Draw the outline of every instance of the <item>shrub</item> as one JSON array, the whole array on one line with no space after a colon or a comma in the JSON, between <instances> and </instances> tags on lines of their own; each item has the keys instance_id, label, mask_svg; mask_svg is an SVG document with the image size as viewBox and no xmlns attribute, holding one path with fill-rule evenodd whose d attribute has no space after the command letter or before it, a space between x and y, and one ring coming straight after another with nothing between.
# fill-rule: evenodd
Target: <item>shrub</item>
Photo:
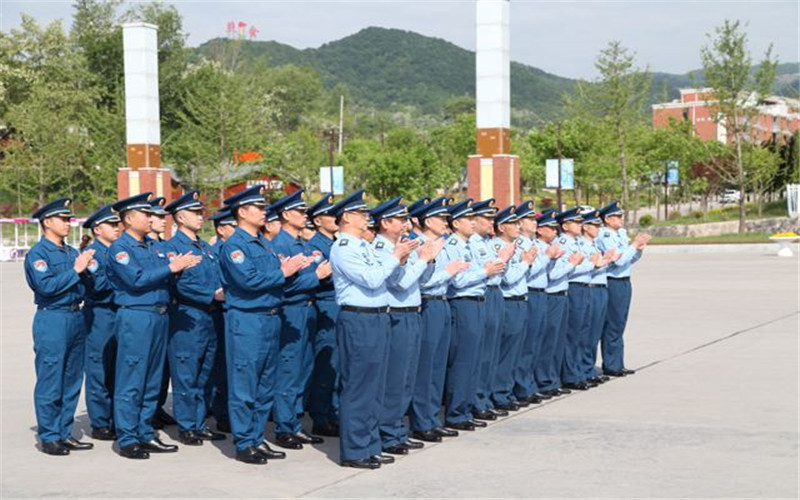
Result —
<instances>
[{"instance_id":1,"label":"shrub","mask_svg":"<svg viewBox=\"0 0 800 500\"><path fill-rule=\"evenodd\" d=\"M690 217L695 219L699 220L703 219L704 215L703 211L695 210L690 213Z\"/></svg>"},{"instance_id":2,"label":"shrub","mask_svg":"<svg viewBox=\"0 0 800 500\"><path fill-rule=\"evenodd\" d=\"M651 226L653 224L654 220L653 216L649 214L645 214L639 218L639 225L644 228Z\"/></svg>"},{"instance_id":3,"label":"shrub","mask_svg":"<svg viewBox=\"0 0 800 500\"><path fill-rule=\"evenodd\" d=\"M681 214L679 211L672 211L674 212L670 212L668 216L668 220L675 220L680 219L682 215Z\"/></svg>"}]
</instances>

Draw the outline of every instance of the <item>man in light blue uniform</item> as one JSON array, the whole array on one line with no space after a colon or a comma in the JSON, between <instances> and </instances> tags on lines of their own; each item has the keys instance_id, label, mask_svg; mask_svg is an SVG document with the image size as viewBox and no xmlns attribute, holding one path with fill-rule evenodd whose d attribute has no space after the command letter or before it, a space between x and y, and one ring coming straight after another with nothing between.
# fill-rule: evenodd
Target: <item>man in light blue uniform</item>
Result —
<instances>
[{"instance_id":1,"label":"man in light blue uniform","mask_svg":"<svg viewBox=\"0 0 800 500\"><path fill-rule=\"evenodd\" d=\"M308 390L309 396L309 412L313 421L312 434L334 437L339 437L339 419L338 410L339 404L337 390L339 382L339 356L336 335L336 319L338 312L333 278L329 276L321 280L316 292L316 321L312 333L313 355L313 370ZM332 194L328 193L307 210L307 217L314 224L316 231L308 243L318 264L329 260L331 249L335 241L338 228L335 217L332 213L334 199Z\"/></svg>"},{"instance_id":2,"label":"man in light blue uniform","mask_svg":"<svg viewBox=\"0 0 800 500\"><path fill-rule=\"evenodd\" d=\"M275 426L276 444L287 449L301 449L304 444L320 444L324 439L309 434L302 429L298 414L303 408L302 399L313 368L313 359L308 351L312 349L310 334L316 319L316 310L314 306L315 292L321 280L330 276L330 265L326 262L316 263L307 242L299 236L307 221L306 212L307 206L301 195L305 192L301 189L273 203L269 208L280 217L282 229L271 242L271 246L281 260L300 254L311 259L311 265L285 281L281 312L280 351L278 358L276 397L273 415Z\"/></svg>"},{"instance_id":3,"label":"man in light blue uniform","mask_svg":"<svg viewBox=\"0 0 800 500\"><path fill-rule=\"evenodd\" d=\"M514 394L517 401L527 401L534 405L540 403L542 398L538 391L534 373L541 345L544 314L546 310L544 289L547 283L546 268L550 258L546 255L547 245L536 239L536 214L533 201L527 201L519 205L515 211L520 224L519 248L524 252L529 252L532 262L525 275L527 300L526 317L527 324L521 348L514 371Z\"/></svg>"},{"instance_id":4,"label":"man in light blue uniform","mask_svg":"<svg viewBox=\"0 0 800 500\"><path fill-rule=\"evenodd\" d=\"M512 205L499 212L494 219L496 237L491 242L497 252L508 246L515 249L503 274L500 286L503 298L503 307L498 354L492 387L491 396L496 408L503 411L514 411L531 403L528 399L516 400L514 392L515 385L514 372L523 347L527 328L527 284L526 275L535 254L529 250L522 250L520 239L519 219L516 214L516 206Z\"/></svg>"},{"instance_id":5,"label":"man in light blue uniform","mask_svg":"<svg viewBox=\"0 0 800 500\"><path fill-rule=\"evenodd\" d=\"M228 400L227 367L225 359L225 338L224 311L227 305L223 301L220 308L212 312L212 316L217 340L217 347L215 355L214 365L206 393L207 404L216 421L216 428L218 432L231 433L230 421L228 414ZM219 273L219 261L224 242L234 233L237 226L236 220L229 208L223 207L217 213L210 217L215 227L216 240L211 248Z\"/></svg>"},{"instance_id":6,"label":"man in light blue uniform","mask_svg":"<svg viewBox=\"0 0 800 500\"><path fill-rule=\"evenodd\" d=\"M595 384L600 384L608 381L609 377L600 373L595 366L597 358L597 351L602 333L607 307L607 275L608 265L593 269L588 286L591 314L589 325L589 331L585 338L586 344L582 357L582 368L585 379L589 382ZM584 244L593 248L593 252L600 251L595 244L602 224L602 220L598 211L591 207L582 207L581 213ZM602 256L610 263L617 259L619 256L614 248Z\"/></svg>"},{"instance_id":7,"label":"man in light blue uniform","mask_svg":"<svg viewBox=\"0 0 800 500\"><path fill-rule=\"evenodd\" d=\"M431 197L423 197L409 204L407 208L410 216L410 222L412 227L407 236L412 239L416 239L422 232L422 228L419 220L417 217L417 212L431 202Z\"/></svg>"},{"instance_id":8,"label":"man in light blue uniform","mask_svg":"<svg viewBox=\"0 0 800 500\"><path fill-rule=\"evenodd\" d=\"M605 375L618 377L636 373L624 367L624 345L623 336L627 320L632 294L632 290L630 282L631 266L641 258L643 251L650 239L648 234L640 234L631 242L623 225L622 217L624 212L617 202L613 202L599 211L606 225L600 232L596 246L605 253L613 248L620 254L618 259L608 267L608 307L602 337L603 371Z\"/></svg>"},{"instance_id":9,"label":"man in light blue uniform","mask_svg":"<svg viewBox=\"0 0 800 500\"><path fill-rule=\"evenodd\" d=\"M92 429L91 434L93 439L110 441L116 438L113 421L113 409L114 375L116 363L116 315L117 307L113 300L113 289L107 277L108 251L111 244L120 236L119 217L109 204L94 213L84 222L83 227L92 231L95 240L88 248L95 251L93 262L87 268L93 278L93 285L88 292L84 306L84 310L88 332L86 340L86 403Z\"/></svg>"},{"instance_id":10,"label":"man in light blue uniform","mask_svg":"<svg viewBox=\"0 0 800 500\"><path fill-rule=\"evenodd\" d=\"M470 267L450 280L447 294L451 310L452 326L444 397L446 426L457 430L474 431L476 427L485 427L487 423L473 419L478 389L481 355L480 350L485 328L486 314L486 285L488 277L500 274L505 270L505 263L496 258L482 265L477 263L468 241L476 230L471 199L449 206L451 235L444 246L446 264L458 260L470 263Z\"/></svg>"},{"instance_id":11,"label":"man in light blue uniform","mask_svg":"<svg viewBox=\"0 0 800 500\"><path fill-rule=\"evenodd\" d=\"M502 273L487 277L486 288L485 322L479 352L478 383L473 415L476 420L494 420L499 416L506 416L508 411L495 408L491 398L499 354L499 349L503 312L503 297L500 287ZM497 212L493 198L473 203L472 209L475 223L475 231L469 239L469 247L473 260L480 266L500 260L499 249L491 242L494 217ZM513 244L511 249L504 250L504 263L512 256Z\"/></svg>"},{"instance_id":12,"label":"man in light blue uniform","mask_svg":"<svg viewBox=\"0 0 800 500\"><path fill-rule=\"evenodd\" d=\"M216 441L225 439L224 435L207 429L205 392L213 370L217 347L217 337L214 327L213 314L221 309L224 296L221 286L219 265L210 245L198 237L203 225L203 206L197 191L189 191L168 205L165 210L171 214L178 227L177 233L165 244L169 259L181 254L192 254L202 258L199 264L179 274L174 281L172 289L172 306L170 312L170 332L167 350L173 386L173 412L179 428L178 439L184 444L194 446L202 445L204 440Z\"/></svg>"},{"instance_id":13,"label":"man in light blue uniform","mask_svg":"<svg viewBox=\"0 0 800 500\"><path fill-rule=\"evenodd\" d=\"M582 358L589 330L591 318L591 304L588 286L593 269L607 265L593 247L585 245L581 233L581 220L580 208L576 207L559 214L558 218L562 228L562 235L558 241L568 254L578 254L583 255L584 259L569 275L567 328L565 338L564 360L561 375L563 387L572 390L587 390L592 386L585 379L582 368Z\"/></svg>"},{"instance_id":14,"label":"man in light blue uniform","mask_svg":"<svg viewBox=\"0 0 800 500\"><path fill-rule=\"evenodd\" d=\"M229 398L229 415L236 452L236 459L245 463L263 465L270 459L280 459L286 457L284 453L271 450L265 439L266 425L273 406L280 330L280 308L285 280L309 265L309 260L301 254L281 261L260 232L265 220L264 186L257 185L229 197L225 202L237 219L237 230L223 245L220 261L221 274L226 303L225 319Z\"/></svg>"},{"instance_id":15,"label":"man in light blue uniform","mask_svg":"<svg viewBox=\"0 0 800 500\"><path fill-rule=\"evenodd\" d=\"M389 297L386 286L387 279L416 246L412 241L398 243L393 254L378 262L371 246L361 238L367 228L368 217L366 204L363 200L363 190L359 190L341 200L332 209L340 229L339 237L331 250L331 261L337 303L340 308L336 323L341 375L340 398L340 462L342 466L366 469L377 469L384 463L391 463L393 458L381 454L379 423L386 372L390 323L388 312Z\"/></svg>"},{"instance_id":16,"label":"man in light blue uniform","mask_svg":"<svg viewBox=\"0 0 800 500\"><path fill-rule=\"evenodd\" d=\"M43 206L32 214L32 218L38 219L44 236L25 256L25 274L28 285L34 293L34 299L37 309L33 322L36 381L34 392L34 401L41 452L51 455L69 455L70 450L87 450L94 446L90 443L81 443L72 436L73 422L83 380L84 352L86 325L80 306L93 279L86 268L93 262L95 252L92 248L80 254L65 242L70 230L71 202L70 198L61 198Z\"/></svg>"},{"instance_id":17,"label":"man in light blue uniform","mask_svg":"<svg viewBox=\"0 0 800 500\"><path fill-rule=\"evenodd\" d=\"M547 296L547 310L544 328L545 336L542 345L542 361L541 366L537 368L537 378L542 394L549 396L556 396L572 392L568 389L562 389L561 373L564 355L568 308L568 300L567 293L569 276L578 264L582 263L583 257L580 253L567 253L557 241L559 221L555 217L555 213L550 212L538 219L538 235L545 243L558 245L556 251L552 253L550 262L548 266L548 282L545 292Z\"/></svg>"},{"instance_id":18,"label":"man in light blue uniform","mask_svg":"<svg viewBox=\"0 0 800 500\"><path fill-rule=\"evenodd\" d=\"M409 416L409 421L412 437L429 442L440 442L442 437L454 437L458 435L458 431L443 428L440 417L451 334L451 318L447 295L448 284L453 276L468 269L470 264L460 260L449 261L440 253L433 263L420 279L421 307L421 321L422 331L417 371ZM417 209L414 214L419 221L423 231L417 236L423 247L431 242L445 241L449 214L447 197L440 197Z\"/></svg>"},{"instance_id":19,"label":"man in light blue uniform","mask_svg":"<svg viewBox=\"0 0 800 500\"><path fill-rule=\"evenodd\" d=\"M151 204L147 201L151 193L147 192L117 202L112 207L119 213L126 230L110 247L109 256L108 277L114 288L114 299L119 308L117 312L117 358L114 399L114 419L121 456L132 459L148 459L150 453L177 452L178 446L163 443L158 437L153 425L161 386L165 361L169 321L167 314L170 300L169 287L171 276L199 264L203 257L187 254L176 255L171 261L146 237L151 227L150 216Z\"/></svg>"},{"instance_id":20,"label":"man in light blue uniform","mask_svg":"<svg viewBox=\"0 0 800 500\"><path fill-rule=\"evenodd\" d=\"M419 280L425 272L434 270L428 264L442 249L444 242L440 240L421 246L419 251L413 251L387 279L387 290L389 297L390 334L386 381L384 386L383 403L379 426L383 451L390 454L401 455L407 454L408 450L422 447L422 443L408 440L408 429L403 421L410 404L418 365L421 336L421 325L420 321L421 299L419 288ZM378 206L370 212L376 223L377 235L372 245L379 262L392 258L395 246L404 238L410 229L409 214L406 206L401 204L401 197L397 197Z\"/></svg>"}]
</instances>

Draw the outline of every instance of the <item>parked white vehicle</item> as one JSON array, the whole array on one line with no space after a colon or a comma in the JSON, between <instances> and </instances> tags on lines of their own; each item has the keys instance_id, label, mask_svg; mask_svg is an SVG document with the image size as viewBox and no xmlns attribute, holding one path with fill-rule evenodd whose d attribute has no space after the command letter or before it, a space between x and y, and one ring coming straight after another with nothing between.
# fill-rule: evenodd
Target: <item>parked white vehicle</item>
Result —
<instances>
[{"instance_id":1,"label":"parked white vehicle","mask_svg":"<svg viewBox=\"0 0 800 500\"><path fill-rule=\"evenodd\" d=\"M720 196L720 203L724 204L733 203L738 203L740 199L740 191L732 189L726 189Z\"/></svg>"}]
</instances>

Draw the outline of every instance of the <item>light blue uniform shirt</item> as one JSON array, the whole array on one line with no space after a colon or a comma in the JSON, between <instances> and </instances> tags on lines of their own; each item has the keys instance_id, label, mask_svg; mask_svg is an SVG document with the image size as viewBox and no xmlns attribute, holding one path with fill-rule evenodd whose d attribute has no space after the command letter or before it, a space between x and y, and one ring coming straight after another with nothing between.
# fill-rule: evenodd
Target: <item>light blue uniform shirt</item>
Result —
<instances>
[{"instance_id":1,"label":"light blue uniform shirt","mask_svg":"<svg viewBox=\"0 0 800 500\"><path fill-rule=\"evenodd\" d=\"M607 284L607 277L608 265L599 268L595 268L591 273L590 284ZM596 240L593 240L587 237L583 237L585 244L594 248L595 252L599 251L596 244Z\"/></svg>"},{"instance_id":2,"label":"light blue uniform shirt","mask_svg":"<svg viewBox=\"0 0 800 500\"><path fill-rule=\"evenodd\" d=\"M457 234L453 234L448 239L444 249L446 264L456 260L460 260L470 263L470 267L465 271L456 275L450 280L447 293L448 297L484 296L486 291L487 275L482 264L477 263L474 259L468 243Z\"/></svg>"},{"instance_id":3,"label":"light blue uniform shirt","mask_svg":"<svg viewBox=\"0 0 800 500\"><path fill-rule=\"evenodd\" d=\"M569 282L569 278L575 268L568 260L572 252L571 252L560 243L560 239L553 240L552 244L560 244L565 253L556 260L551 259L547 268L548 283L545 291L548 293L562 292L568 289Z\"/></svg>"},{"instance_id":4,"label":"light blue uniform shirt","mask_svg":"<svg viewBox=\"0 0 800 500\"><path fill-rule=\"evenodd\" d=\"M548 247L548 245L542 241L537 239L532 240L523 236L521 239L521 247L525 252L534 246L538 247L538 252L534 261L529 268L526 274L527 284L528 288L545 289L548 284L547 272L550 261L550 259L545 253Z\"/></svg>"},{"instance_id":5,"label":"light blue uniform shirt","mask_svg":"<svg viewBox=\"0 0 800 500\"><path fill-rule=\"evenodd\" d=\"M608 251L612 248L616 248L621 257L615 262L609 264L607 274L611 278L620 278L629 277L631 273L631 265L641 259L642 253L634 247L630 245L630 240L625 229L621 227L618 231L605 227L600 230L596 243L598 248L604 253Z\"/></svg>"},{"instance_id":6,"label":"light blue uniform shirt","mask_svg":"<svg viewBox=\"0 0 800 500\"><path fill-rule=\"evenodd\" d=\"M529 267L526 262L522 260L522 255L523 251L522 247L523 241L514 242L516 246L514 254L507 263L505 271L501 275L501 280L500 287L503 297L510 297L523 296L527 295L527 285L526 274ZM497 252L507 244L504 240L496 237L492 239L491 244L495 251Z\"/></svg>"},{"instance_id":7,"label":"light blue uniform shirt","mask_svg":"<svg viewBox=\"0 0 800 500\"><path fill-rule=\"evenodd\" d=\"M590 274L595 265L589 261L588 255L586 255L577 238L567 234L562 234L558 240L559 245L565 250L565 256L567 259L572 255L578 253L584 253L585 258L579 265L575 266L573 270L570 274L568 280L573 283L588 283L590 279Z\"/></svg>"},{"instance_id":8,"label":"light blue uniform shirt","mask_svg":"<svg viewBox=\"0 0 800 500\"><path fill-rule=\"evenodd\" d=\"M446 272L445 267L448 262L444 248L429 267L422 275L419 281L420 291L422 295L442 296L447 294L448 284L450 280L451 276ZM419 234L417 238L423 246L429 239L423 234Z\"/></svg>"},{"instance_id":9,"label":"light blue uniform shirt","mask_svg":"<svg viewBox=\"0 0 800 500\"><path fill-rule=\"evenodd\" d=\"M498 251L492 241L491 237L487 236L481 236L476 233L469 238L468 243L473 258L482 268L487 262L491 262L499 259ZM502 273L487 277L487 286L500 286L502 279Z\"/></svg>"},{"instance_id":10,"label":"light blue uniform shirt","mask_svg":"<svg viewBox=\"0 0 800 500\"><path fill-rule=\"evenodd\" d=\"M388 255L380 262L372 247L364 240L347 233L342 232L331 250L330 260L336 296L337 304L341 306L372 307L386 307L389 303L389 295L386 282L390 275L401 263L392 255Z\"/></svg>"},{"instance_id":11,"label":"light blue uniform shirt","mask_svg":"<svg viewBox=\"0 0 800 500\"><path fill-rule=\"evenodd\" d=\"M421 305L421 298L419 280L428 267L428 263L421 260L417 251L413 251L409 256L405 264L396 267L387 280L387 290L389 294L389 307L415 307ZM379 233L372 244L378 259L382 263L392 256L396 245Z\"/></svg>"}]
</instances>

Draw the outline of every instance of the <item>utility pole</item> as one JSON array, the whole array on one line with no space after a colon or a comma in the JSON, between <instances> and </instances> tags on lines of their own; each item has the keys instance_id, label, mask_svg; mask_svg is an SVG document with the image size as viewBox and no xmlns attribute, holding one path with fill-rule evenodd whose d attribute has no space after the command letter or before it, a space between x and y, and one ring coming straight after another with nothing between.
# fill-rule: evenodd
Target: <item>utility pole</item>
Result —
<instances>
[{"instance_id":1,"label":"utility pole","mask_svg":"<svg viewBox=\"0 0 800 500\"><path fill-rule=\"evenodd\" d=\"M557 130L556 145L557 149L558 171L557 203L558 208L558 212L561 212L563 210L562 199L562 186L561 182L562 172L561 165L562 161L561 142L561 124L560 121L557 125Z\"/></svg>"},{"instance_id":2,"label":"utility pole","mask_svg":"<svg viewBox=\"0 0 800 500\"><path fill-rule=\"evenodd\" d=\"M665 162L664 183L664 221L668 220L668 182L669 166L669 162Z\"/></svg>"},{"instance_id":3,"label":"utility pole","mask_svg":"<svg viewBox=\"0 0 800 500\"><path fill-rule=\"evenodd\" d=\"M334 156L336 149L336 129L330 129L324 134L329 136L329 170L330 188L330 192L334 192Z\"/></svg>"},{"instance_id":4,"label":"utility pole","mask_svg":"<svg viewBox=\"0 0 800 500\"><path fill-rule=\"evenodd\" d=\"M340 94L340 109L339 126L338 149L338 154L342 155L343 139L343 118L344 100L344 96Z\"/></svg>"}]
</instances>

